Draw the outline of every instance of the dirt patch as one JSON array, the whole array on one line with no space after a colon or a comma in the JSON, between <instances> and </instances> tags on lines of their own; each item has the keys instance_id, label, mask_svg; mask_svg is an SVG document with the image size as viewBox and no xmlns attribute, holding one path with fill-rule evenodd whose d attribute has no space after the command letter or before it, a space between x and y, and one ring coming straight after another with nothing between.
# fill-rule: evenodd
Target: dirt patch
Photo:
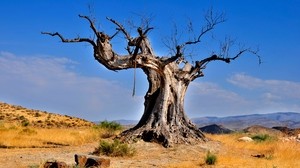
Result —
<instances>
[{"instance_id":1,"label":"dirt patch","mask_svg":"<svg viewBox=\"0 0 300 168\"><path fill-rule=\"evenodd\" d=\"M121 157L111 158L111 167L114 168L139 167L143 168L162 167L169 167L173 165L180 165L181 163L190 167L199 167L202 161L203 156L205 155L207 151L218 151L220 148L220 143L211 141L209 142L191 146L192 145L180 145L170 148L165 148L157 144L153 143L148 143L141 141L131 145L137 150L136 156L130 157ZM48 160L54 160L61 161L65 162L70 165L75 164L74 159L74 154L88 154L92 152L98 145L98 143L92 143L79 146L66 146L59 148L41 148L9 149L0 149L0 168L4 168L15 167L23 168L35 165L39 165L43 163Z\"/></svg>"},{"instance_id":2,"label":"dirt patch","mask_svg":"<svg viewBox=\"0 0 300 168\"><path fill-rule=\"evenodd\" d=\"M75 163L74 160L74 154L76 153L80 153L87 154L92 151L94 150L94 148L99 144L97 143L90 143L92 144L87 144L80 146L67 146L59 148L33 148L11 149L0 149L0 168L13 168L17 167L19 168L23 168L35 165L39 165L43 163L48 160L56 160L65 162L70 165Z\"/></svg>"}]
</instances>

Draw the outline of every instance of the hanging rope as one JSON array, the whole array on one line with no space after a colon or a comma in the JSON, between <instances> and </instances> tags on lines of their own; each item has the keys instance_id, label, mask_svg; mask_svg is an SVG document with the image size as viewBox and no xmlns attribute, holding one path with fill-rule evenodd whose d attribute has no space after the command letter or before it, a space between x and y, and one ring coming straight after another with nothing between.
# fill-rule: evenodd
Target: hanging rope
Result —
<instances>
[{"instance_id":1,"label":"hanging rope","mask_svg":"<svg viewBox=\"0 0 300 168\"><path fill-rule=\"evenodd\" d=\"M132 97L136 96L135 95L136 83L136 60L134 60L134 72L133 85L133 90Z\"/></svg>"}]
</instances>

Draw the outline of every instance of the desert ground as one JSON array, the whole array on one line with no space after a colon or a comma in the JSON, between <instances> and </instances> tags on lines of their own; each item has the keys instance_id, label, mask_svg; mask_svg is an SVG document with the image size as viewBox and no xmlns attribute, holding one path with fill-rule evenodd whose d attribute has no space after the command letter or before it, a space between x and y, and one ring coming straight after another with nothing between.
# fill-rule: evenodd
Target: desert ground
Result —
<instances>
[{"instance_id":1,"label":"desert ground","mask_svg":"<svg viewBox=\"0 0 300 168\"><path fill-rule=\"evenodd\" d=\"M294 142L285 142L277 141L260 143L252 142L238 142L236 138L240 137L242 135L206 135L214 139L206 143L195 145L181 145L170 148L165 148L159 145L158 144L140 141L131 145L136 151L135 156L125 157L114 157L100 156L111 159L111 168L118 168L155 167L169 168L182 167L190 168L197 167L218 167L222 168L239 167L245 167L254 168L252 167L271 168L279 167L286 168L294 168L300 166L300 158L299 154L300 150L300 143ZM46 161L53 160L62 161L70 165L74 165L74 154L90 154L98 146L98 142L93 142L80 145L65 146L53 148L28 148L0 149L0 168L10 168L18 167L22 168L31 167L41 167ZM215 165L206 165L204 159L208 151L214 153L217 157L217 161ZM264 155L264 158L257 158L256 155Z\"/></svg>"},{"instance_id":2,"label":"desert ground","mask_svg":"<svg viewBox=\"0 0 300 168\"><path fill-rule=\"evenodd\" d=\"M150 142L139 141L128 145L136 152L132 155L119 157L107 156L101 154L100 157L108 158L112 161L110 167L115 168L150 168L154 167L161 168L187 168L206 167L229 168L235 167L264 168L291 168L300 167L300 142L296 138L289 135L264 132L257 131L252 133L238 132L217 135L211 134L206 134L210 141L193 145L177 145L170 148L165 148L158 144ZM111 136L107 136L108 132L104 129L100 129L94 124L83 120L68 116L62 116L54 114L49 115L47 112L33 111L16 106L10 106L6 104L2 104L0 111L0 168L37 168L42 167L46 161L61 161L67 163L71 167L75 167L74 154L90 154L98 148L101 140L111 141L121 131L117 131ZM256 135L268 135L267 138L261 141L253 141L249 142L239 141L239 138L246 136L250 137ZM207 153L213 154L216 158L216 162L212 165L206 163Z\"/></svg>"}]
</instances>

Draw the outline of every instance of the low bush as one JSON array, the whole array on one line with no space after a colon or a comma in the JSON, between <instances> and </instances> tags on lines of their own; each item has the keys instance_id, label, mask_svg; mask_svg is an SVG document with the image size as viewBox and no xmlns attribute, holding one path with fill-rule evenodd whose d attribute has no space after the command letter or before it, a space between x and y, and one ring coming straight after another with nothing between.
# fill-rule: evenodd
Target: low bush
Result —
<instances>
[{"instance_id":1,"label":"low bush","mask_svg":"<svg viewBox=\"0 0 300 168\"><path fill-rule=\"evenodd\" d=\"M129 146L128 144L120 142L119 140L114 140L113 142L109 142L107 141L101 140L99 146L95 151L94 154L97 154L111 156L116 157L133 156L135 153L135 149Z\"/></svg>"},{"instance_id":2,"label":"low bush","mask_svg":"<svg viewBox=\"0 0 300 168\"><path fill-rule=\"evenodd\" d=\"M21 125L24 127L26 127L30 125L30 122L26 119L21 121Z\"/></svg>"},{"instance_id":3,"label":"low bush","mask_svg":"<svg viewBox=\"0 0 300 168\"><path fill-rule=\"evenodd\" d=\"M122 130L122 125L116 122L112 121L105 121L107 120L100 122L96 127L104 129L112 130L113 131L117 131Z\"/></svg>"},{"instance_id":4,"label":"low bush","mask_svg":"<svg viewBox=\"0 0 300 168\"><path fill-rule=\"evenodd\" d=\"M109 138L115 136L117 131L119 131L123 129L121 125L121 124L118 123L113 121L112 122L108 121L103 121L101 122L93 128L100 129L102 130L100 136L102 138Z\"/></svg>"},{"instance_id":5,"label":"low bush","mask_svg":"<svg viewBox=\"0 0 300 168\"><path fill-rule=\"evenodd\" d=\"M258 142L262 142L270 140L271 140L275 139L271 136L267 134L257 134L259 135L255 135L251 137L254 141Z\"/></svg>"},{"instance_id":6,"label":"low bush","mask_svg":"<svg viewBox=\"0 0 300 168\"><path fill-rule=\"evenodd\" d=\"M208 152L206 155L205 159L205 163L208 165L214 165L215 164L217 160L217 156L216 155L211 153L212 152Z\"/></svg>"}]
</instances>

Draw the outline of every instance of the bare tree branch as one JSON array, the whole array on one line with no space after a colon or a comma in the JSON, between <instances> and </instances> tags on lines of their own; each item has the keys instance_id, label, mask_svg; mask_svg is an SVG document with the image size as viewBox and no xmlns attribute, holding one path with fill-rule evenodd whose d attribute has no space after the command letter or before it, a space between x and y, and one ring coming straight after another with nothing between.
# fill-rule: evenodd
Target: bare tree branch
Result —
<instances>
[{"instance_id":1,"label":"bare tree branch","mask_svg":"<svg viewBox=\"0 0 300 168\"><path fill-rule=\"evenodd\" d=\"M69 39L65 39L62 35L57 32L53 33L47 32L41 32L41 34L46 34L52 36L58 36L61 40L61 41L66 43L81 42L87 42L93 45L93 47L96 47L97 46L94 41L88 38L81 38L77 37L79 38Z\"/></svg>"},{"instance_id":2,"label":"bare tree branch","mask_svg":"<svg viewBox=\"0 0 300 168\"><path fill-rule=\"evenodd\" d=\"M155 28L152 27L149 27L144 31L143 36L147 36L146 35L148 32L149 31Z\"/></svg>"},{"instance_id":3,"label":"bare tree branch","mask_svg":"<svg viewBox=\"0 0 300 168\"><path fill-rule=\"evenodd\" d=\"M117 25L118 28L117 29L118 31L122 31L122 32L125 36L128 41L131 41L132 39L130 35L125 29L122 24L121 24L114 20L108 17L105 18L110 21L116 25Z\"/></svg>"},{"instance_id":4,"label":"bare tree branch","mask_svg":"<svg viewBox=\"0 0 300 168\"><path fill-rule=\"evenodd\" d=\"M168 48L170 56L171 55L176 55L178 50L177 48L181 46L178 43L178 42L180 39L182 35L182 33L179 34L178 32L178 28L176 23L174 21L173 23L173 31L170 33L172 33L170 37L167 37L162 40L163 44Z\"/></svg>"},{"instance_id":5,"label":"bare tree branch","mask_svg":"<svg viewBox=\"0 0 300 168\"><path fill-rule=\"evenodd\" d=\"M248 52L257 56L258 58L259 64L261 64L262 63L261 58L257 53L258 53L258 50L255 51L250 49L251 48L247 48L247 49L240 50L235 56L229 57L224 57L215 55L215 54L207 58L203 59L200 61L196 61L196 67L203 69L205 69L205 67L209 62L214 61L224 61L226 63L230 63L231 61L236 59L240 57L247 52Z\"/></svg>"},{"instance_id":6,"label":"bare tree branch","mask_svg":"<svg viewBox=\"0 0 300 168\"><path fill-rule=\"evenodd\" d=\"M182 44L178 44L178 39L176 38L178 31L177 33L177 28L175 24L175 30L174 37L171 37L171 40L164 42L165 46L175 53L175 55L166 60L165 59L165 64L167 64L181 57L183 57L184 50L185 46L195 44L197 44L201 42L203 36L214 29L217 25L226 21L225 16L225 14L223 13L217 14L219 13L214 13L212 9L208 10L204 18L206 22L206 25L202 27L200 33L192 40L185 42ZM188 26L188 30L190 33L194 31L193 26L191 21L189 21ZM176 50L173 47L175 46L170 46L175 44ZM168 42L170 43L165 43ZM171 45L169 44L172 43Z\"/></svg>"},{"instance_id":7,"label":"bare tree branch","mask_svg":"<svg viewBox=\"0 0 300 168\"><path fill-rule=\"evenodd\" d=\"M211 9L210 9L205 16L206 24L206 26L204 26L201 28L201 32L199 34L197 38L196 38L192 41L188 41L180 45L181 48L185 47L187 45L200 43L201 42L201 38L207 33L215 28L215 26L226 21L224 13L218 14L214 14L213 10Z\"/></svg>"},{"instance_id":8,"label":"bare tree branch","mask_svg":"<svg viewBox=\"0 0 300 168\"><path fill-rule=\"evenodd\" d=\"M79 17L84 18L88 20L90 24L90 28L93 30L94 34L98 37L98 32L92 20L87 16L79 15Z\"/></svg>"}]
</instances>

